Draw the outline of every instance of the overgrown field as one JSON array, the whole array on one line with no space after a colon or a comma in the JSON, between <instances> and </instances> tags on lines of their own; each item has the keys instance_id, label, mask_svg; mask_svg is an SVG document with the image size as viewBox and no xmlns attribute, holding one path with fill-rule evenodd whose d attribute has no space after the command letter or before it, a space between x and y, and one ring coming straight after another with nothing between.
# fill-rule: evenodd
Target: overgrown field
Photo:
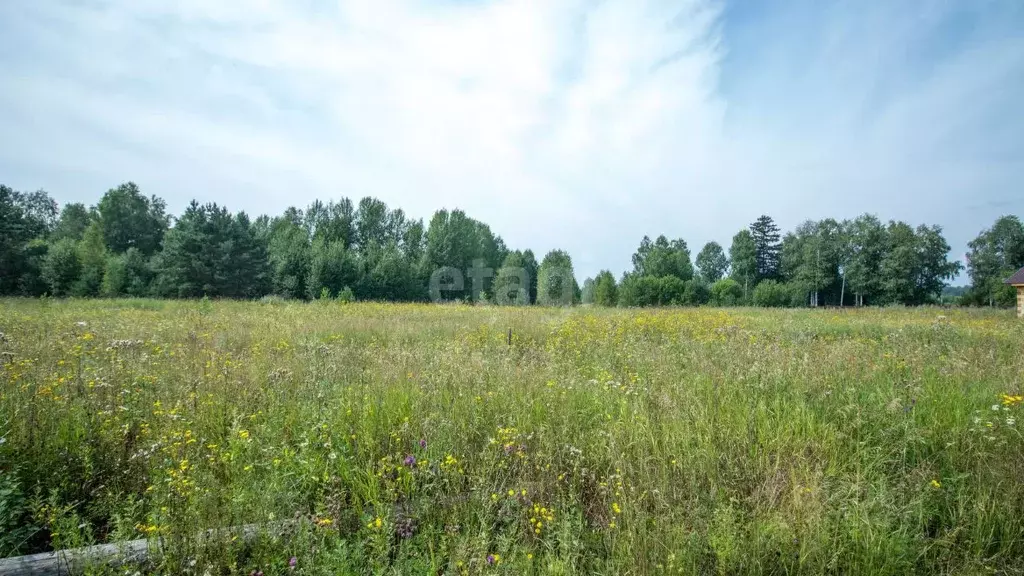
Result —
<instances>
[{"instance_id":1,"label":"overgrown field","mask_svg":"<svg viewBox=\"0 0 1024 576\"><path fill-rule=\"evenodd\" d=\"M1021 573L1024 565L1024 440L1021 435L1024 324L1007 312L921 310L773 311L745 309L602 310L366 304L0 300L0 555L143 538L163 538L166 554L135 572L210 574L760 574ZM200 530L256 523L269 532L255 540L195 537Z\"/></svg>"}]
</instances>

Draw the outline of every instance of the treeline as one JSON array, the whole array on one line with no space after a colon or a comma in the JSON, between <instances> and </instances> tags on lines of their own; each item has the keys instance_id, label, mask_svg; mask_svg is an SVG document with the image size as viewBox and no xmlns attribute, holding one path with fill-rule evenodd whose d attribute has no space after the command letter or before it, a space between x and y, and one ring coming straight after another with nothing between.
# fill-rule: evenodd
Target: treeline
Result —
<instances>
[{"instance_id":1,"label":"treeline","mask_svg":"<svg viewBox=\"0 0 1024 576\"><path fill-rule=\"evenodd\" d=\"M847 221L807 221L784 236L771 218L765 215L733 236L727 250L717 242L706 243L693 259L686 240L644 237L632 259L633 268L617 278L608 270L578 286L569 254L553 249L539 263L531 250L510 250L489 226L457 210L440 210L425 224L374 198L313 203L305 209L289 208L277 217L251 217L214 204L191 203L180 217L171 218L162 199L145 195L131 182L107 191L95 206L73 203L60 207L45 191L22 193L0 185L0 294L30 296L122 296L174 298L216 297L252 299L270 295L301 299L335 298L346 300L426 301L430 299L488 301L503 304L564 304L581 302L604 306L712 305L804 306L915 305L939 302L946 282L961 272L961 263L947 259L950 249L939 227L881 220L869 214ZM1024 263L1024 227L1016 216L1005 216L971 242L968 269L973 286L957 299L964 304L1012 305L1014 293L1001 282Z\"/></svg>"},{"instance_id":2,"label":"treeline","mask_svg":"<svg viewBox=\"0 0 1024 576\"><path fill-rule=\"evenodd\" d=\"M831 219L807 221L783 236L771 217L763 216L733 237L727 254L718 242L709 242L697 253L695 270L685 240L669 240L662 235L653 242L645 236L633 258L633 270L624 274L618 283L608 270L583 283L583 300L599 305L633 306L710 304L724 306L746 304L774 307L787 306L921 304L937 302L947 279L957 276L962 264L946 259L950 249L938 226L916 226L894 220L886 224L870 214L842 222Z\"/></svg>"},{"instance_id":3,"label":"treeline","mask_svg":"<svg viewBox=\"0 0 1024 576\"><path fill-rule=\"evenodd\" d=\"M992 227L984 230L970 243L967 258L967 269L972 285L960 298L960 303L967 305L981 305L1005 307L1015 306L1016 289L1004 283L1006 279L1024 266L1024 225L1017 216L1003 216L996 221Z\"/></svg>"},{"instance_id":4,"label":"treeline","mask_svg":"<svg viewBox=\"0 0 1024 576\"><path fill-rule=\"evenodd\" d=\"M564 251L553 250L539 264L531 250L513 251L486 225L457 210L436 212L427 225L374 198L364 198L356 204L348 199L327 203L316 201L304 210L289 207L281 216L249 218L244 212L232 213L222 205L191 203L180 217L171 219L161 198L144 196L135 184L128 183L108 191L94 207L71 203L58 210L58 204L44 191L24 193L0 186L0 294L30 296L120 296L174 298L216 297L253 299L269 295L300 299L329 298L400 301L427 301L431 279L444 284L444 300L487 299L496 282L509 288L509 274L502 275L504 264L524 269L530 279L514 302L545 302L545 294L561 294L561 276L547 273L555 269L572 272L572 261ZM477 284L450 277L474 267L496 271ZM438 279L435 271L447 268L454 272ZM573 280L576 301L580 292Z\"/></svg>"}]
</instances>

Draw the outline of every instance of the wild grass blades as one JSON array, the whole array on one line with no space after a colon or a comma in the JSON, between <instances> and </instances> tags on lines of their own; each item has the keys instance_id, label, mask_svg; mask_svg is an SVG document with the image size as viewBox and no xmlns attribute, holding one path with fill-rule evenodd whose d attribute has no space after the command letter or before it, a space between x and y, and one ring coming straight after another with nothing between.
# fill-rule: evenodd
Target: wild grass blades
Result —
<instances>
[{"instance_id":1,"label":"wild grass blades","mask_svg":"<svg viewBox=\"0 0 1024 576\"><path fill-rule=\"evenodd\" d=\"M371 304L6 300L0 309L5 355L0 382L0 553L9 554L162 536L166 555L141 570L158 573L580 573L806 573L1011 572L1024 565L1024 446L1020 431L1024 327L1007 312L915 310L773 311L746 309L602 310ZM296 519L294 530L249 542L193 539L202 530Z\"/></svg>"}]
</instances>

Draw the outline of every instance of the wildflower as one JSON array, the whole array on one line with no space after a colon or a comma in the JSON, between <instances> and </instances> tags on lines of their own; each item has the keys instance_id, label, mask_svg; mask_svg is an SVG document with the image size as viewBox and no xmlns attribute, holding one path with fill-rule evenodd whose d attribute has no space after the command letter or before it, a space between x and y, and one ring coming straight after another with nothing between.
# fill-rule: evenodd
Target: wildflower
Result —
<instances>
[{"instance_id":1,"label":"wildflower","mask_svg":"<svg viewBox=\"0 0 1024 576\"><path fill-rule=\"evenodd\" d=\"M411 454L406 456L403 462L406 466L411 467L415 466L416 462L416 458L412 455Z\"/></svg>"},{"instance_id":2,"label":"wildflower","mask_svg":"<svg viewBox=\"0 0 1024 576\"><path fill-rule=\"evenodd\" d=\"M1024 396L1020 395L1015 395L1001 394L1002 404L1007 407L1012 407L1024 403Z\"/></svg>"},{"instance_id":3,"label":"wildflower","mask_svg":"<svg viewBox=\"0 0 1024 576\"><path fill-rule=\"evenodd\" d=\"M424 439L420 439L419 441L419 445L421 449L426 449L427 445L427 441Z\"/></svg>"},{"instance_id":4,"label":"wildflower","mask_svg":"<svg viewBox=\"0 0 1024 576\"><path fill-rule=\"evenodd\" d=\"M612 507L613 512L616 514L621 514L621 509L618 503L613 502Z\"/></svg>"},{"instance_id":5,"label":"wildflower","mask_svg":"<svg viewBox=\"0 0 1024 576\"><path fill-rule=\"evenodd\" d=\"M528 560L532 560L533 558L533 554L528 552L526 556Z\"/></svg>"},{"instance_id":6,"label":"wildflower","mask_svg":"<svg viewBox=\"0 0 1024 576\"><path fill-rule=\"evenodd\" d=\"M941 488L942 485L940 481L936 479L932 479L930 483L931 486L936 489Z\"/></svg>"},{"instance_id":7,"label":"wildflower","mask_svg":"<svg viewBox=\"0 0 1024 576\"><path fill-rule=\"evenodd\" d=\"M487 563L490 565L498 565L500 562L500 555L496 554L489 554L486 559Z\"/></svg>"},{"instance_id":8,"label":"wildflower","mask_svg":"<svg viewBox=\"0 0 1024 576\"><path fill-rule=\"evenodd\" d=\"M334 523L331 519L327 518L321 518L316 520L316 524L321 527L325 527L329 526Z\"/></svg>"},{"instance_id":9,"label":"wildflower","mask_svg":"<svg viewBox=\"0 0 1024 576\"><path fill-rule=\"evenodd\" d=\"M508 491L508 495L509 497L513 497L515 496L515 492L513 489L509 489Z\"/></svg>"},{"instance_id":10,"label":"wildflower","mask_svg":"<svg viewBox=\"0 0 1024 576\"><path fill-rule=\"evenodd\" d=\"M294 569L296 567L297 563L297 557L293 556L294 557L291 557L288 563L288 565L290 569Z\"/></svg>"},{"instance_id":11,"label":"wildflower","mask_svg":"<svg viewBox=\"0 0 1024 576\"><path fill-rule=\"evenodd\" d=\"M249 439L250 435L249 431L244 429L243 429L238 432L238 434L241 439L245 440Z\"/></svg>"}]
</instances>

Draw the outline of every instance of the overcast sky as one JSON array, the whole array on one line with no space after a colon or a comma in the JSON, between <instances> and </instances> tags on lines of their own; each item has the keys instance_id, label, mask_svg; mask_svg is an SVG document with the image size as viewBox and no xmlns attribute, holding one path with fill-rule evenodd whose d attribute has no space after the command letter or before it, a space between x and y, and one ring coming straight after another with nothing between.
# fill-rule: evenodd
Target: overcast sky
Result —
<instances>
[{"instance_id":1,"label":"overcast sky","mask_svg":"<svg viewBox=\"0 0 1024 576\"><path fill-rule=\"evenodd\" d=\"M105 190L129 179L165 199L176 214L193 198L260 215L321 200L372 195L427 221L435 209L456 207L489 224L511 248L568 249L581 279L605 268L621 274L643 234L685 238L694 254L710 239L721 243L764 212L788 230L804 220L862 214L944 226L955 257L961 257L969 240L1002 213L1024 214L1024 2L1017 0L724 0L352 0L5 0L0 6L0 182L22 190L47 189L58 201L95 203Z\"/></svg>"}]
</instances>

